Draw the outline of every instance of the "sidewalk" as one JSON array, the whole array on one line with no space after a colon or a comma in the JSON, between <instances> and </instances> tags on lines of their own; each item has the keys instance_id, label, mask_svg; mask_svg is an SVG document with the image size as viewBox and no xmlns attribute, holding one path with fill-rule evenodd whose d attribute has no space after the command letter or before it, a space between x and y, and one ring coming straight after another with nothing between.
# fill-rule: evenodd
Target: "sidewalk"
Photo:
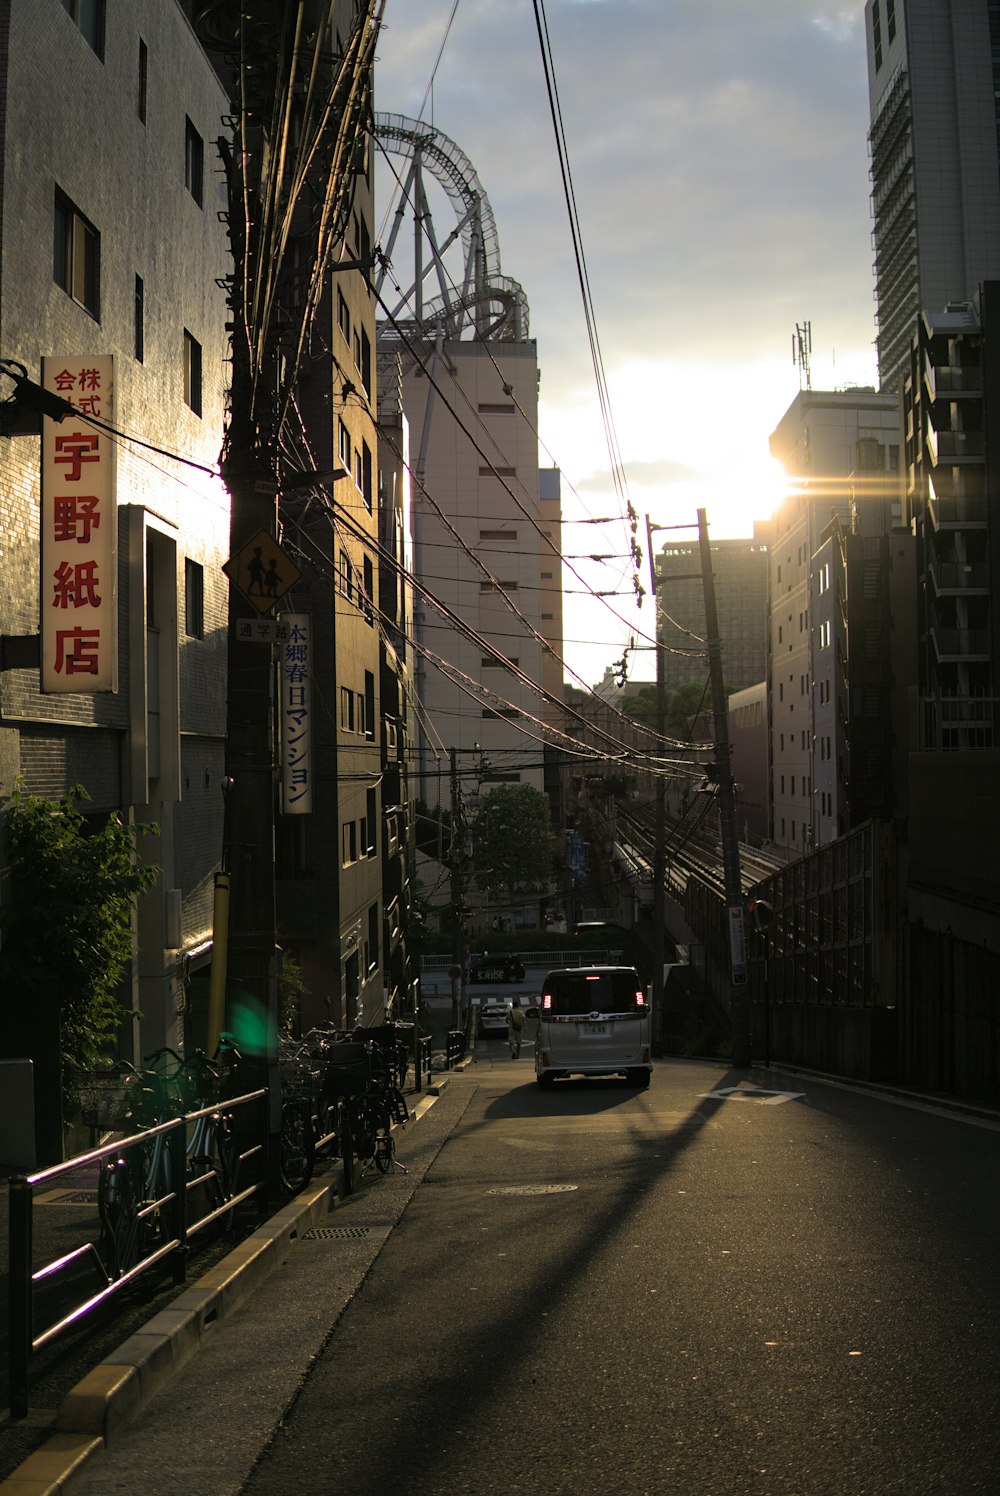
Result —
<instances>
[{"instance_id":1,"label":"sidewalk","mask_svg":"<svg viewBox=\"0 0 1000 1496\"><path fill-rule=\"evenodd\" d=\"M0 1485L3 1496L57 1496L82 1479L88 1463L122 1435L206 1345L217 1340L217 1327L227 1322L288 1261L294 1245L310 1237L323 1237L326 1223L338 1205L342 1177L335 1164L297 1195L152 1318L77 1382L51 1419L37 1429L38 1446ZM405 1094L411 1115L409 1127L425 1118L444 1093L452 1076L472 1063L470 1054L451 1072L436 1068L420 1093L413 1089L412 1078ZM402 1186L411 1176L395 1173L378 1179L365 1194L373 1202L388 1201L390 1181Z\"/></svg>"}]
</instances>

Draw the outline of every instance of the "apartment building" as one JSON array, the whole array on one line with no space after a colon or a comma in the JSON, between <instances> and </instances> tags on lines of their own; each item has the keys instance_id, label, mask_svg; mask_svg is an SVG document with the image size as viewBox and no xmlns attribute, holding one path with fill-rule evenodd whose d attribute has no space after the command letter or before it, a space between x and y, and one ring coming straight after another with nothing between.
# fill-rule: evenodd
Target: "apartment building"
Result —
<instances>
[{"instance_id":1,"label":"apartment building","mask_svg":"<svg viewBox=\"0 0 1000 1496\"><path fill-rule=\"evenodd\" d=\"M726 691L742 690L765 678L767 651L768 528L765 521L756 523L753 539L710 539L710 545ZM707 678L706 622L701 557L696 539L666 542L655 555L658 639L663 651L663 676L667 693L688 682L700 682Z\"/></svg>"},{"instance_id":2,"label":"apartment building","mask_svg":"<svg viewBox=\"0 0 1000 1496\"><path fill-rule=\"evenodd\" d=\"M498 235L487 195L463 151L440 131L400 116L378 115L374 126L382 147L404 158L402 204L384 252L391 257L398 225L408 215L417 245L411 287L393 290L397 308L379 322L379 353L397 353L401 362L403 406L411 442L414 597L415 770L411 780L417 797L431 807L451 804L451 752L459 767L463 815L474 817L477 797L498 783L522 782L548 794L557 830L562 818L562 775L550 734L562 727L561 520L558 472L538 468L538 363L523 289L500 272ZM430 205L442 187L459 217L453 231L433 224ZM455 262L441 248L460 236L463 253ZM473 903L478 896L474 875L466 891ZM406 282L401 264L394 262L394 280ZM428 299L429 266L438 295Z\"/></svg>"},{"instance_id":3,"label":"apartment building","mask_svg":"<svg viewBox=\"0 0 1000 1496\"><path fill-rule=\"evenodd\" d=\"M846 603L847 588L838 535L851 529L852 498L862 487L854 476L862 466L870 479L875 462L888 476L899 464L898 407L894 397L867 389L839 392L801 391L770 438L770 452L785 468L792 492L772 517L769 556L769 695L771 771L771 840L789 856L800 856L848 830L849 745L848 724L850 713Z\"/></svg>"},{"instance_id":4,"label":"apartment building","mask_svg":"<svg viewBox=\"0 0 1000 1496\"><path fill-rule=\"evenodd\" d=\"M880 386L896 393L907 368L911 340L921 311L974 297L980 282L1000 276L1000 172L998 168L997 93L1000 88L1000 17L990 0L867 0L865 11L870 109L870 143Z\"/></svg>"},{"instance_id":5,"label":"apartment building","mask_svg":"<svg viewBox=\"0 0 1000 1496\"><path fill-rule=\"evenodd\" d=\"M221 850L225 715L228 495L210 471L218 461L225 408L227 240L209 147L228 104L179 4L141 0L124 9L51 3L3 8L0 44L0 204L0 357L105 423L39 421L3 378L4 424L0 438L0 520L5 582L1 601L0 748L4 794L18 775L29 791L57 798L79 782L88 791L88 813L159 824L160 836L144 839L142 853L162 869L155 887L140 900L128 1004L140 1017L123 1034L132 1057L165 1044L182 1048L191 981L209 957L214 876ZM74 499L72 554L56 555L67 517L50 521L41 505L43 446L68 485L101 471L107 499ZM51 628L67 618L94 644L94 655L61 653ZM7 1053L31 1053L30 1038L7 1029Z\"/></svg>"},{"instance_id":6,"label":"apartment building","mask_svg":"<svg viewBox=\"0 0 1000 1496\"><path fill-rule=\"evenodd\" d=\"M988 281L975 301L924 313L911 343L909 369L904 385L906 440L906 507L917 541L919 617L919 745L923 750L987 749L998 744L997 666L1000 624L993 601L1000 557L995 519L991 512L992 462L1000 432L994 435L1000 380L1000 283Z\"/></svg>"}]
</instances>

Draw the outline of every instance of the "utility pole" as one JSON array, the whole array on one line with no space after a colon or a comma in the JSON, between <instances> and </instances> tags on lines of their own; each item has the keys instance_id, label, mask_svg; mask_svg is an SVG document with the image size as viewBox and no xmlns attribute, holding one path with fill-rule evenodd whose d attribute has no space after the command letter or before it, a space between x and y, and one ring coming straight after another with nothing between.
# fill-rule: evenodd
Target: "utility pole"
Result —
<instances>
[{"instance_id":1,"label":"utility pole","mask_svg":"<svg viewBox=\"0 0 1000 1496\"><path fill-rule=\"evenodd\" d=\"M460 785L457 758L457 749L453 747L450 751L451 810L450 871L451 910L453 926L452 1006L452 1029L457 1030L461 1023L461 1003L464 969L464 939L462 866L464 837Z\"/></svg>"},{"instance_id":2,"label":"utility pole","mask_svg":"<svg viewBox=\"0 0 1000 1496\"><path fill-rule=\"evenodd\" d=\"M652 865L653 971L652 994L653 1032L661 1054L664 1050L665 1015L663 1011L665 942L665 893L666 785L665 774L661 768L656 780L653 861ZM660 624L660 608L650 519L647 514L647 543L654 610L654 630L656 673L656 729L660 744L657 751L661 751L666 721L665 666Z\"/></svg>"},{"instance_id":3,"label":"utility pole","mask_svg":"<svg viewBox=\"0 0 1000 1496\"><path fill-rule=\"evenodd\" d=\"M723 677L717 610L706 511L700 508L697 513L704 593L713 717L713 737L717 771L717 793L719 809L725 897L727 907L731 958L731 1013L733 1036L733 1065L749 1066L752 1060L749 992L742 887L728 723L728 709Z\"/></svg>"}]
</instances>

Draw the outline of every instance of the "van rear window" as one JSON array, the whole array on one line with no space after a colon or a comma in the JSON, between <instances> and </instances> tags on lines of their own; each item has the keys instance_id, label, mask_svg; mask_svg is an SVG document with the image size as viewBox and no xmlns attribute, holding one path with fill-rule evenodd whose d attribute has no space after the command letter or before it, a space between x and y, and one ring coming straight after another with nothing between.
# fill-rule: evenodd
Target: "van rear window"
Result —
<instances>
[{"instance_id":1,"label":"van rear window","mask_svg":"<svg viewBox=\"0 0 1000 1496\"><path fill-rule=\"evenodd\" d=\"M645 1008L645 994L636 973L622 971L599 973L581 972L554 972L546 982L541 1004L543 1012L558 1016L568 1016L593 1012L612 1013L634 1012Z\"/></svg>"}]
</instances>

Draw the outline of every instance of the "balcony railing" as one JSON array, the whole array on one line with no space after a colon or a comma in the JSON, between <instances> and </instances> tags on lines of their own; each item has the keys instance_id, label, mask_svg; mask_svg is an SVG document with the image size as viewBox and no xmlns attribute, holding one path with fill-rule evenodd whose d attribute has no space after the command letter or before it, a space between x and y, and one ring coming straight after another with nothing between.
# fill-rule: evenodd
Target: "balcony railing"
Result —
<instances>
[{"instance_id":1,"label":"balcony railing","mask_svg":"<svg viewBox=\"0 0 1000 1496\"><path fill-rule=\"evenodd\" d=\"M982 368L977 366L968 367L960 365L934 365L925 354L924 365L924 381L931 400L935 400L944 395L968 394L973 395L983 393Z\"/></svg>"},{"instance_id":2,"label":"balcony railing","mask_svg":"<svg viewBox=\"0 0 1000 1496\"><path fill-rule=\"evenodd\" d=\"M1000 739L1000 697L944 697L921 699L919 747L925 751L960 751L994 748Z\"/></svg>"},{"instance_id":3,"label":"balcony railing","mask_svg":"<svg viewBox=\"0 0 1000 1496\"><path fill-rule=\"evenodd\" d=\"M989 569L985 563L964 563L931 561L928 568L934 587L938 595L961 593L985 594L989 592Z\"/></svg>"},{"instance_id":4,"label":"balcony railing","mask_svg":"<svg viewBox=\"0 0 1000 1496\"><path fill-rule=\"evenodd\" d=\"M960 461L981 461L984 454L984 441L982 431L937 431L932 427L928 427L925 437L925 446L931 461L935 465L943 461L953 462Z\"/></svg>"},{"instance_id":5,"label":"balcony railing","mask_svg":"<svg viewBox=\"0 0 1000 1496\"><path fill-rule=\"evenodd\" d=\"M927 508L934 530L953 529L985 529L987 524L987 508L985 498L980 496L941 496L936 494L932 484L929 488Z\"/></svg>"},{"instance_id":6,"label":"balcony railing","mask_svg":"<svg viewBox=\"0 0 1000 1496\"><path fill-rule=\"evenodd\" d=\"M957 629L932 627L930 633L933 646L939 662L946 663L956 663L972 661L988 661L990 657L990 638L989 631L985 629Z\"/></svg>"}]
</instances>

